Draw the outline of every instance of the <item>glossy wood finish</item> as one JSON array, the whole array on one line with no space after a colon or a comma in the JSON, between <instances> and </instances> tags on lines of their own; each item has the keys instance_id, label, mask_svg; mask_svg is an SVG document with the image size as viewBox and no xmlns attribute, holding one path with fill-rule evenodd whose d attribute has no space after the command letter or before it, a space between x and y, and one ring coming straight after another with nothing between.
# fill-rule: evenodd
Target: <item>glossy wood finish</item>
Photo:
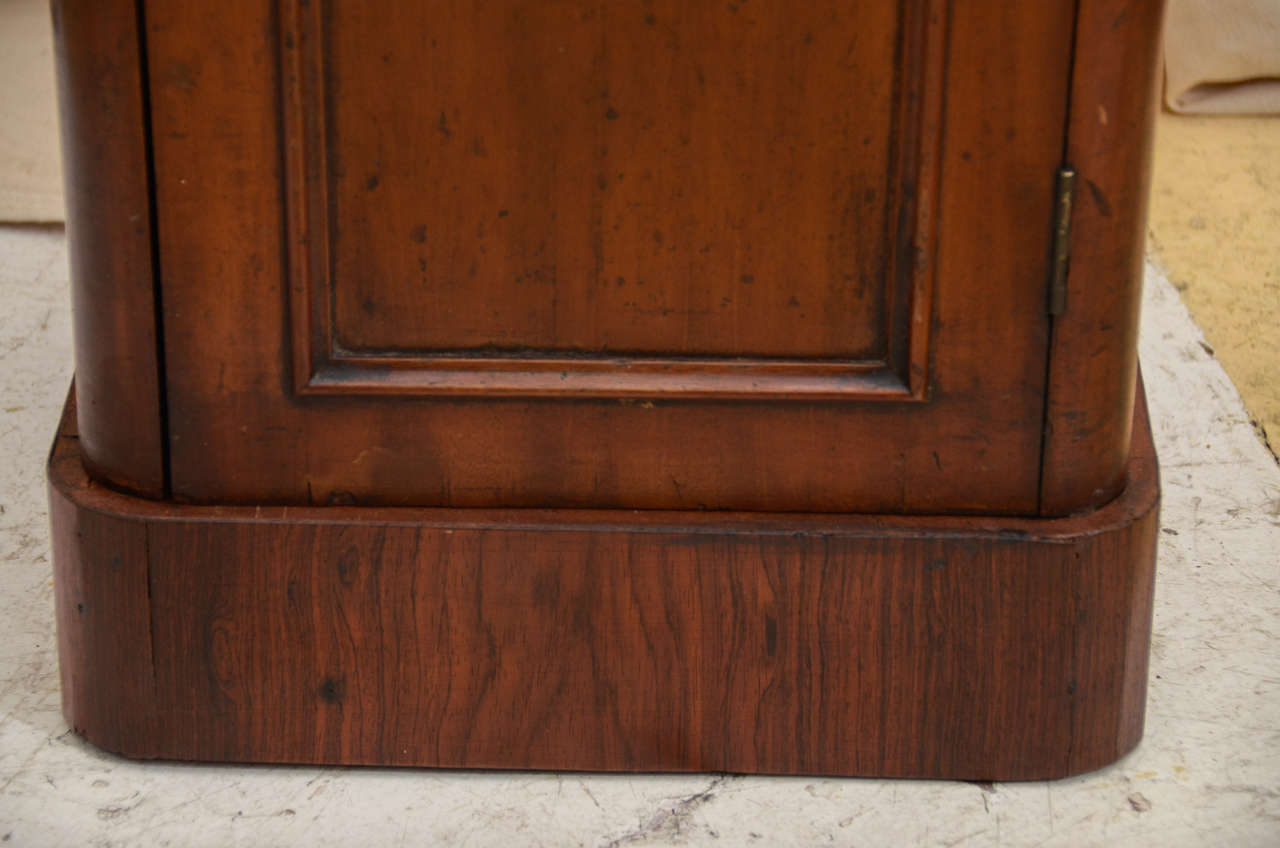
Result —
<instances>
[{"instance_id":1,"label":"glossy wood finish","mask_svg":"<svg viewBox=\"0 0 1280 848\"><path fill-rule=\"evenodd\" d=\"M53 0L51 7L54 24L65 181L67 228L73 292L79 422L84 460L95 476L126 490L156 498L165 496L164 444L151 237L152 210L149 196L146 121L137 10L134 0Z\"/></svg>"},{"instance_id":2,"label":"glossy wood finish","mask_svg":"<svg viewBox=\"0 0 1280 848\"><path fill-rule=\"evenodd\" d=\"M1160 73L1160 41L1165 0L1083 0L1080 4L1071 118L1067 141L1067 161L1080 174L1072 224L1071 260L1066 311L1053 321L1041 504L1042 514L1062 514L1093 508L1115 497L1123 487L1131 436L1133 391L1137 370L1136 350L1142 285L1151 150Z\"/></svg>"},{"instance_id":3,"label":"glossy wood finish","mask_svg":"<svg viewBox=\"0 0 1280 848\"><path fill-rule=\"evenodd\" d=\"M681 513L183 506L130 498L91 483L84 473L70 410L50 460L64 709L72 726L103 747L131 756L208 760L596 770L696 770L1013 780L1058 777L1099 767L1127 752L1141 738L1157 517L1157 473L1144 409L1139 405L1128 486L1120 498L1095 513L1063 520Z\"/></svg>"},{"instance_id":4,"label":"glossy wood finish","mask_svg":"<svg viewBox=\"0 0 1280 848\"><path fill-rule=\"evenodd\" d=\"M305 86L289 80L290 22L265 3L147 4L173 495L205 503L436 505L475 507L612 507L816 511L1037 513L1048 325L1043 309L1052 190L1066 116L1073 3L1017 4L987 0L954 15L945 3L913 2L857 11L820 29L844 5L825 2L793 11L807 28L779 46L758 33L779 11L651 4L621 3L595 22L549 16L589 6L504 1L493 14L532 17L536 42L452 3L430 24L448 56L463 64L473 35L536 53L561 36L574 65L539 68L581 95L596 62L610 80L609 102L570 107L540 123L485 75L509 66L484 62L404 95L408 105L441 99L422 126L376 88L406 85L396 63L431 54L387 18L369 15L332 45L336 88L369 95L330 111L326 139L339 167L323 211L337 236L331 247L339 335L297 330L301 304L325 303L297 289L322 281L296 272L316 247L289 239L311 174L287 135L293 121L308 138ZM422 351L486 340L561 350L619 345L645 354L528 373L499 368L443 386L423 374L447 366ZM851 43L853 70L829 61L853 21L893 29L891 9L906 10L893 50L922 55L918 83L883 97L884 69L863 73L860 37ZM922 178L895 186L915 207L890 199L870 173L902 150L904 127L918 126ZM690 270L707 271L708 292L742 291L724 321L694 324ZM549 305L546 280L520 281L554 228L558 279L574 297ZM700 61L720 99L666 103L635 80L669 71L673 91L693 96ZM698 265L696 241L727 219L712 215L717 195L733 205L744 227L713 243L714 265ZM672 126L697 119L713 129L689 138L709 170L662 150ZM728 172L758 164L771 151L797 170L793 195L777 175L734 182ZM794 281L799 298L826 285L829 308L806 310L806 332L796 332L785 290ZM659 315L644 315L615 285L656 275ZM866 113L847 113L814 100L824 86L851 93ZM873 153L866 164L840 157L863 120ZM791 153L784 118L794 118L796 140L813 141L830 125L829 146ZM473 327L458 316L477 295L499 312ZM570 153L589 159L581 173L533 168ZM421 153L446 156L428 167L404 152L416 129L424 133ZM422 325L443 286L454 286L441 309L449 322ZM837 272L868 276L861 307ZM848 221L831 195L864 189ZM764 368L725 359L733 354L791 358ZM890 49L879 31L865 36L868 62ZM832 233L841 251L795 259ZM448 248L449 239L482 222L486 236ZM390 344L391 361L351 363ZM646 110L662 110L663 126L644 130ZM470 259L489 276L467 289ZM385 129L362 124L360 115L387 116ZM783 216L796 225L796 236L774 233ZM370 171L384 135L385 170ZM757 71L739 84L716 73ZM840 161L828 187L815 176ZM561 210L556 229L536 216ZM578 250L602 244L600 263ZM656 38L652 63L635 59ZM343 4L319 4L345 22ZM367 348L350 355L330 338ZM937 113L941 128L911 117ZM456 169L458 191L440 179ZM419 257L433 278L421 286Z\"/></svg>"}]
</instances>

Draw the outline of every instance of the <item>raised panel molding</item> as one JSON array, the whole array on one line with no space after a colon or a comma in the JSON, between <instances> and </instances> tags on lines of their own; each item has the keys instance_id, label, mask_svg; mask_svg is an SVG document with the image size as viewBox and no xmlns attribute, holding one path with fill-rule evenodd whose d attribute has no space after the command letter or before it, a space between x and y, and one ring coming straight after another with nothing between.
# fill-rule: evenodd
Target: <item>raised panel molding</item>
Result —
<instances>
[{"instance_id":1,"label":"raised panel molding","mask_svg":"<svg viewBox=\"0 0 1280 848\"><path fill-rule=\"evenodd\" d=\"M331 246L334 175L328 145L335 128L325 110L331 94L325 46L328 1L278 0L282 93L290 340L295 393L305 395L453 396L651 399L737 399L759 401L919 401L927 398L939 161L943 133L949 0L902 0L897 35L899 63L894 80L891 163L886 179L888 255L880 282L884 289L882 348L863 358L680 356L553 349L352 349L341 342L336 328L334 263Z\"/></svg>"}]
</instances>

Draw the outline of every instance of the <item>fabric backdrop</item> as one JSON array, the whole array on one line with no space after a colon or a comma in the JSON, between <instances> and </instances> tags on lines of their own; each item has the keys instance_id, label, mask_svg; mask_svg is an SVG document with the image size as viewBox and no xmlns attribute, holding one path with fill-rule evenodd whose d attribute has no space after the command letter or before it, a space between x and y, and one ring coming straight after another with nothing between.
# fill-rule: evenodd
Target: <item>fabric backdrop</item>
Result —
<instances>
[{"instance_id":1,"label":"fabric backdrop","mask_svg":"<svg viewBox=\"0 0 1280 848\"><path fill-rule=\"evenodd\" d=\"M0 221L21 222L57 222L63 219L60 154L58 144L50 14L48 0L0 0Z\"/></svg>"},{"instance_id":2,"label":"fabric backdrop","mask_svg":"<svg viewBox=\"0 0 1280 848\"><path fill-rule=\"evenodd\" d=\"M1166 30L1166 104L1173 111L1192 113L1280 114L1280 0L1169 0Z\"/></svg>"}]
</instances>

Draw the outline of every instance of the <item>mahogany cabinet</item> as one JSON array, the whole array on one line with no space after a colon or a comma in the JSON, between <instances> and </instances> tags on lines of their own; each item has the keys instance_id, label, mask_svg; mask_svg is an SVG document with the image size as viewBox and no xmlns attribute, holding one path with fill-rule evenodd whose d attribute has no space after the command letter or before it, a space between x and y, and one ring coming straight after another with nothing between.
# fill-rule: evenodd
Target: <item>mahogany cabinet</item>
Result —
<instances>
[{"instance_id":1,"label":"mahogany cabinet","mask_svg":"<svg viewBox=\"0 0 1280 848\"><path fill-rule=\"evenodd\" d=\"M72 725L103 746L141 757L521 768L718 770L1014 779L1065 775L1115 760L1141 737L1158 491L1135 349L1161 0L904 0L876 3L666 0L424 0L384 5L328 0L54 0L76 317L77 379L50 465L65 713Z\"/></svg>"}]
</instances>

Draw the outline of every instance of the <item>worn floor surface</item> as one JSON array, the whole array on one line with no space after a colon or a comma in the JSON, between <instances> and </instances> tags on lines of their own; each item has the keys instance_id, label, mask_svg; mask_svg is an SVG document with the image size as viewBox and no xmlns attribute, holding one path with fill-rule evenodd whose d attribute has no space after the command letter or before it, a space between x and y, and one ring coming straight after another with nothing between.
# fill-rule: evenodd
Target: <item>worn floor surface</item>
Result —
<instances>
[{"instance_id":1,"label":"worn floor surface","mask_svg":"<svg viewBox=\"0 0 1280 848\"><path fill-rule=\"evenodd\" d=\"M70 375L71 355L64 240L61 230L0 228L0 688L0 838L6 846L498 845L878 845L975 846L1278 845L1280 836L1280 470L1255 437L1239 397L1165 278L1149 275L1142 349L1165 490L1146 739L1135 753L1109 769L1063 782L980 786L966 783L696 776L608 776L134 764L97 751L69 733L60 716L43 465Z\"/></svg>"},{"instance_id":2,"label":"worn floor surface","mask_svg":"<svg viewBox=\"0 0 1280 848\"><path fill-rule=\"evenodd\" d=\"M1151 249L1235 383L1259 427L1269 435L1274 451L1280 449L1280 117L1195 117L1163 114L1158 121L1149 227Z\"/></svg>"}]
</instances>

